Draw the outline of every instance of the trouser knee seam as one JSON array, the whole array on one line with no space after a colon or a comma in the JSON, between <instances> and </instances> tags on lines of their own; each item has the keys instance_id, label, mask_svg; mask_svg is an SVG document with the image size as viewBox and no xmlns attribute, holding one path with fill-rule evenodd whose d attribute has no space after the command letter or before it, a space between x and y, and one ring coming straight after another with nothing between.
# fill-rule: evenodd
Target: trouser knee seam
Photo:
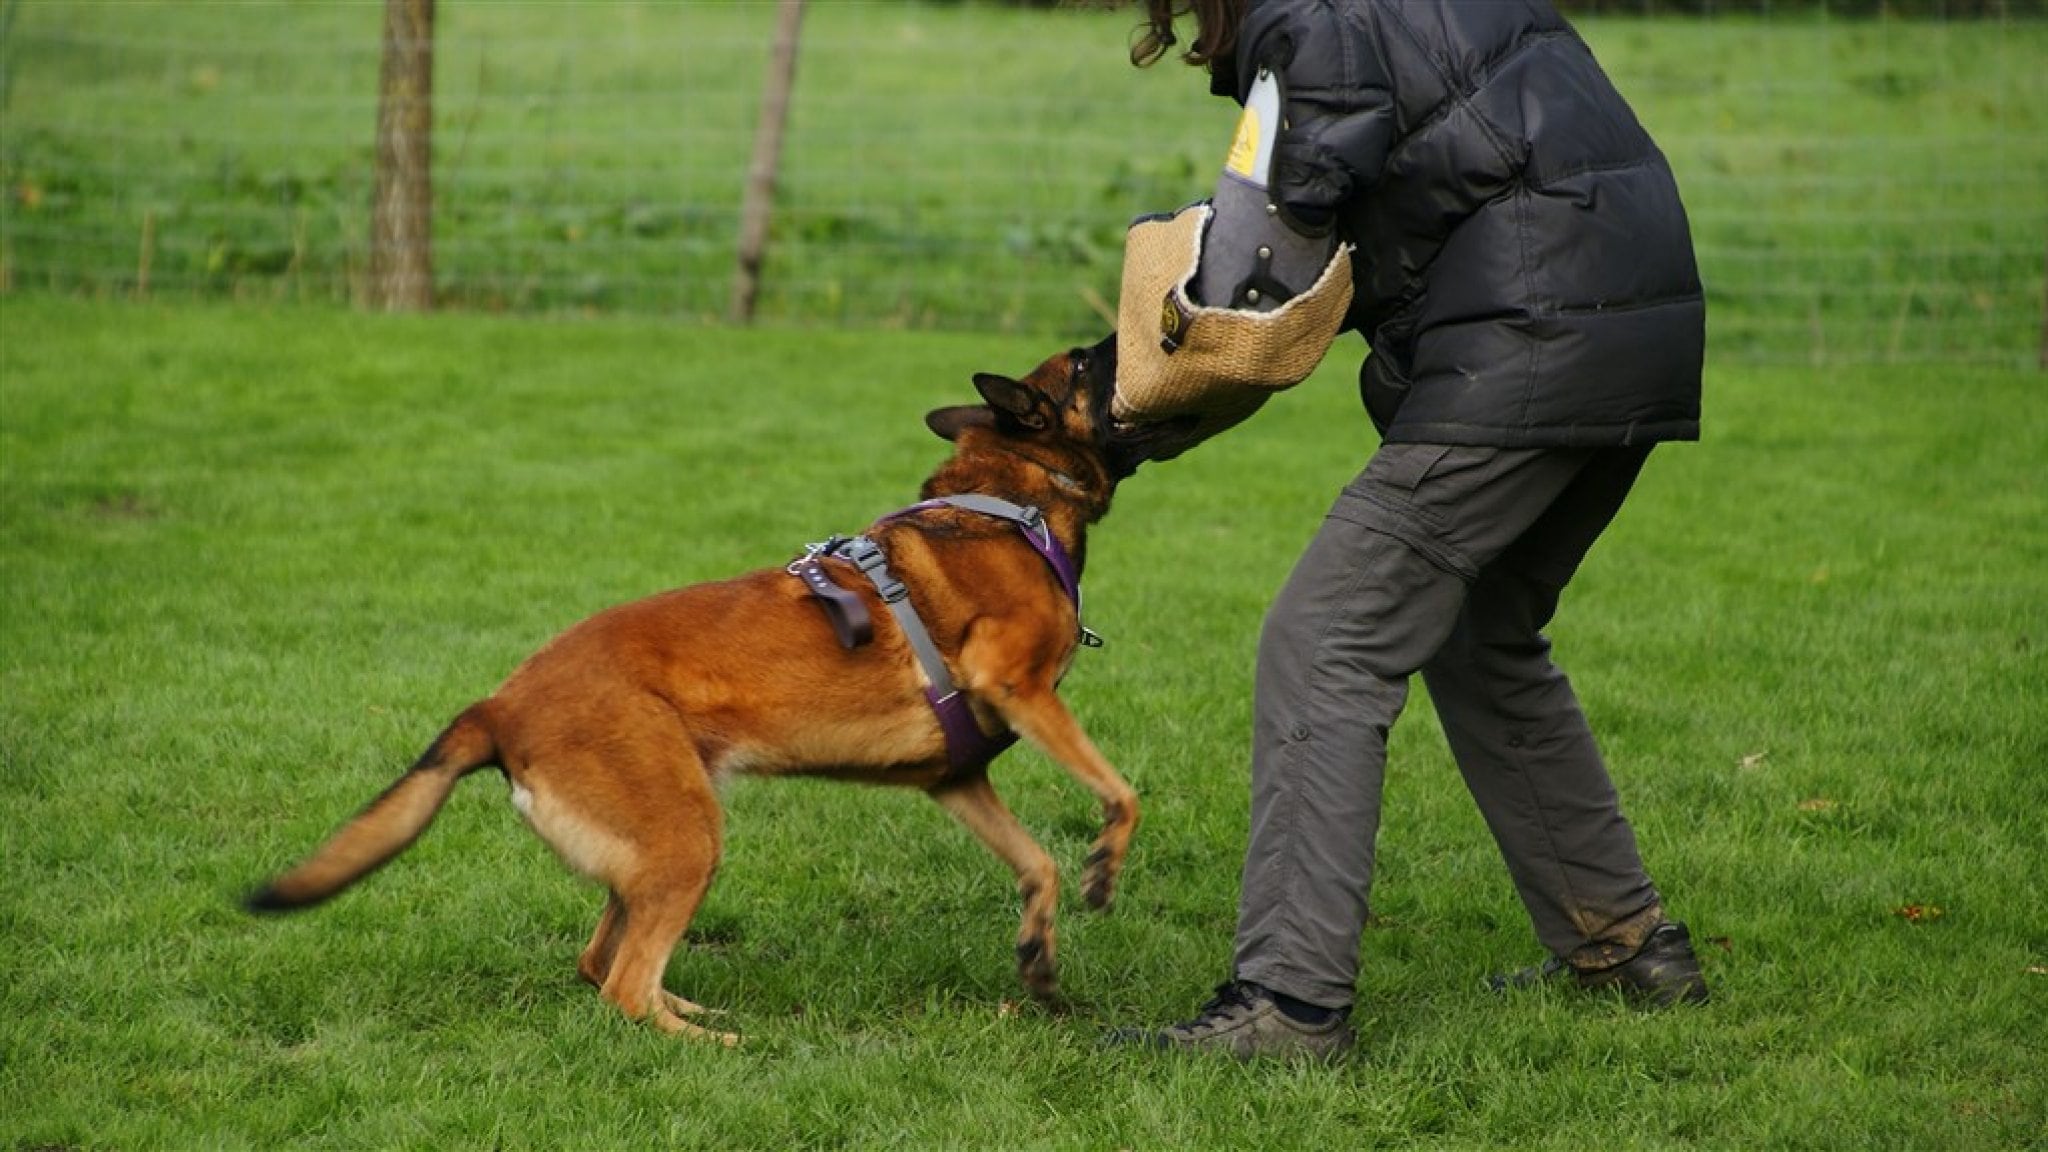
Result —
<instances>
[{"instance_id":1,"label":"trouser knee seam","mask_svg":"<svg viewBox=\"0 0 2048 1152\"><path fill-rule=\"evenodd\" d=\"M1518 749L1508 757L1516 775L1520 780L1534 812L1547 849L1546 856L1557 878L1561 893L1568 902L1576 921L1578 911L1585 906L1574 887L1553 833L1551 815L1529 770L1525 753ZM1585 930L1582 925L1578 928L1583 936Z\"/></svg>"},{"instance_id":2,"label":"trouser knee seam","mask_svg":"<svg viewBox=\"0 0 2048 1152\"><path fill-rule=\"evenodd\" d=\"M1274 817L1275 834L1291 842L1297 834L1303 808L1303 777L1308 746L1318 737L1309 719L1311 699L1329 690L1322 682L1335 674L1327 669L1325 658L1336 622L1345 615L1341 610L1327 614L1310 649L1302 684L1289 696L1287 713L1283 715L1280 735L1283 743L1275 769ZM1301 928L1293 921L1302 914L1297 891L1305 873L1299 851L1284 851L1279 854L1274 885L1277 906L1286 910L1288 934L1300 935ZM1369 577L1362 565L1354 571L1334 603L1345 606L1356 598ZM1321 984L1280 959L1269 962L1304 988ZM1373 669L1370 674L1388 683L1402 678L1390 678ZM1369 854L1374 848L1368 843L1364 848ZM1395 717L1386 718L1389 728Z\"/></svg>"}]
</instances>

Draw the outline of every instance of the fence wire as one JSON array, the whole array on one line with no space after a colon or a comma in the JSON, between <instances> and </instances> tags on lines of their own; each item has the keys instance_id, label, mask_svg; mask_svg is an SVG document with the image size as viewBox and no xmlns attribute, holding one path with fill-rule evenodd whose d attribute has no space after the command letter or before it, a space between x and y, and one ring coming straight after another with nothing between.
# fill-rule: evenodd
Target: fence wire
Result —
<instances>
[{"instance_id":1,"label":"fence wire","mask_svg":"<svg viewBox=\"0 0 2048 1152\"><path fill-rule=\"evenodd\" d=\"M2048 227L2048 20L1911 21L1745 16L1582 20L1579 26L1674 162L1695 224L1716 355L1752 361L2035 363L2043 339ZM807 15L759 311L764 322L1019 331L1091 338L1110 321L1125 223L1207 193L1235 112L1177 64L1137 72L1125 60L1130 13L819 0ZM345 302L365 295L382 4L255 3L17 3L0 49L0 286L11 291ZM439 305L460 309L642 313L717 322L732 290L741 195L775 16L772 3L441 1L436 29L433 260Z\"/></svg>"}]
</instances>

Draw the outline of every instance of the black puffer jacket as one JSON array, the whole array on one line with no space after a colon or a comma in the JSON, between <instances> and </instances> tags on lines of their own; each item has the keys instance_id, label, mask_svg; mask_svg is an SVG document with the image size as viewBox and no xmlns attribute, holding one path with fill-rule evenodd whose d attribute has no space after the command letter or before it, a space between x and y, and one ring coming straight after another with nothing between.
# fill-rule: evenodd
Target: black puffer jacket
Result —
<instances>
[{"instance_id":1,"label":"black puffer jacket","mask_svg":"<svg viewBox=\"0 0 2048 1152\"><path fill-rule=\"evenodd\" d=\"M1211 87L1242 102L1261 64L1281 77L1287 122L1276 144L1274 188L1281 205L1299 220L1331 222L1355 245L1356 296L1349 320L1373 347L1360 380L1368 409L1386 440L1519 447L1641 444L1697 437L1705 308L1684 210L1670 168L1581 39L1546 0L1251 0L1234 58L1214 61Z\"/></svg>"}]
</instances>

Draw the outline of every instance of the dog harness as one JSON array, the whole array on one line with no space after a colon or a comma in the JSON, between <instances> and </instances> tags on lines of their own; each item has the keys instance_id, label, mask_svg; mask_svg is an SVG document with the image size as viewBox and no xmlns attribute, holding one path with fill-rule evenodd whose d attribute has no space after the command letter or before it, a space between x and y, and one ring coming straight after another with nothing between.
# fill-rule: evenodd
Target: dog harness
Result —
<instances>
[{"instance_id":1,"label":"dog harness","mask_svg":"<svg viewBox=\"0 0 2048 1152\"><path fill-rule=\"evenodd\" d=\"M907 587L889 571L882 548L864 536L837 537L805 546L805 554L787 566L824 608L843 648L851 650L872 641L874 627L862 599L833 582L821 561L826 558L844 559L866 575L901 628L929 682L923 691L944 733L949 765L956 772L980 769L1017 740L1014 731L991 736L980 730L965 696L952 679L936 644L910 601ZM1081 598L1077 573L1069 556L1038 509L987 496L967 494L930 499L880 518L878 525L937 508L950 507L1011 522L1045 561L1080 614ZM1083 647L1100 647L1102 639L1083 625L1078 640Z\"/></svg>"}]
</instances>

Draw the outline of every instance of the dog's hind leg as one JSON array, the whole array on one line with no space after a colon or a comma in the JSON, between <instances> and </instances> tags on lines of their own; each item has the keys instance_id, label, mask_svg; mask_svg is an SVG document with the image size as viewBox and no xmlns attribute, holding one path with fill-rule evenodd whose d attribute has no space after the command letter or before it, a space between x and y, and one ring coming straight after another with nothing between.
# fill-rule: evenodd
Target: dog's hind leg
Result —
<instances>
[{"instance_id":1,"label":"dog's hind leg","mask_svg":"<svg viewBox=\"0 0 2048 1152\"><path fill-rule=\"evenodd\" d=\"M1058 1000L1054 919L1058 896L1058 878L1055 864L998 797L986 776L979 775L933 788L929 794L1014 870L1023 902L1022 920L1016 947L1020 979L1035 998L1051 1003Z\"/></svg>"},{"instance_id":2,"label":"dog's hind leg","mask_svg":"<svg viewBox=\"0 0 2048 1152\"><path fill-rule=\"evenodd\" d=\"M607 900L598 924L578 963L578 975L596 988L602 989L613 965L624 920L624 907L616 893L608 893Z\"/></svg>"},{"instance_id":3,"label":"dog's hind leg","mask_svg":"<svg viewBox=\"0 0 2048 1152\"><path fill-rule=\"evenodd\" d=\"M667 992L661 985L666 965L708 890L719 859L722 818L710 784L692 754L689 766L655 787L650 776L634 773L636 810L625 832L623 851L605 878L614 896L605 914L611 931L592 945L600 955L610 953L611 962L600 987L603 996L631 1018L649 1021L663 1031L714 1039L729 1046L737 1043L737 1036L709 1031L682 1018L698 1007Z\"/></svg>"},{"instance_id":4,"label":"dog's hind leg","mask_svg":"<svg viewBox=\"0 0 2048 1152\"><path fill-rule=\"evenodd\" d=\"M1021 686L991 701L1015 730L1061 765L1095 794L1102 805L1104 823L1086 861L1083 879L1083 897L1092 908L1105 909L1112 901L1115 885L1140 817L1136 793L1099 751L1050 686L1034 690Z\"/></svg>"},{"instance_id":5,"label":"dog's hind leg","mask_svg":"<svg viewBox=\"0 0 2048 1152\"><path fill-rule=\"evenodd\" d=\"M653 801L642 807L642 817L666 825L665 834L631 843L628 858L610 880L614 894L590 950L612 958L600 984L601 994L629 1017L650 1022L663 1031L714 1039L729 1046L737 1043L737 1036L709 1031L681 1018L703 1009L666 991L661 984L666 965L708 890L718 859L717 808L707 788L699 803ZM591 970L579 964L587 979Z\"/></svg>"},{"instance_id":6,"label":"dog's hind leg","mask_svg":"<svg viewBox=\"0 0 2048 1152\"><path fill-rule=\"evenodd\" d=\"M560 753L552 764L514 767L514 800L534 829L571 867L605 885L610 895L595 931L578 961L577 972L631 1019L646 1020L665 1032L695 1034L733 1045L738 1037L707 1031L680 1018L701 1009L661 988L663 970L711 884L721 850L722 816L705 768L673 719L652 711L639 717L621 708L602 753Z\"/></svg>"},{"instance_id":7,"label":"dog's hind leg","mask_svg":"<svg viewBox=\"0 0 2048 1152\"><path fill-rule=\"evenodd\" d=\"M710 1031L682 1018L703 1009L666 991L661 985L662 976L673 950L699 905L711 875L707 865L688 865L666 876L649 877L646 887L637 887L622 898L626 908L614 963L602 986L601 994L629 1017L648 1021L664 1032L686 1034L716 1040L730 1047L739 1041L736 1035Z\"/></svg>"},{"instance_id":8,"label":"dog's hind leg","mask_svg":"<svg viewBox=\"0 0 2048 1152\"><path fill-rule=\"evenodd\" d=\"M607 902L596 929L578 964L578 973L587 982L601 990L612 968L618 947L624 922L624 906L616 895L608 895ZM674 1013L684 1016L721 1014L720 1010L707 1008L665 990L660 993L662 1002Z\"/></svg>"}]
</instances>

